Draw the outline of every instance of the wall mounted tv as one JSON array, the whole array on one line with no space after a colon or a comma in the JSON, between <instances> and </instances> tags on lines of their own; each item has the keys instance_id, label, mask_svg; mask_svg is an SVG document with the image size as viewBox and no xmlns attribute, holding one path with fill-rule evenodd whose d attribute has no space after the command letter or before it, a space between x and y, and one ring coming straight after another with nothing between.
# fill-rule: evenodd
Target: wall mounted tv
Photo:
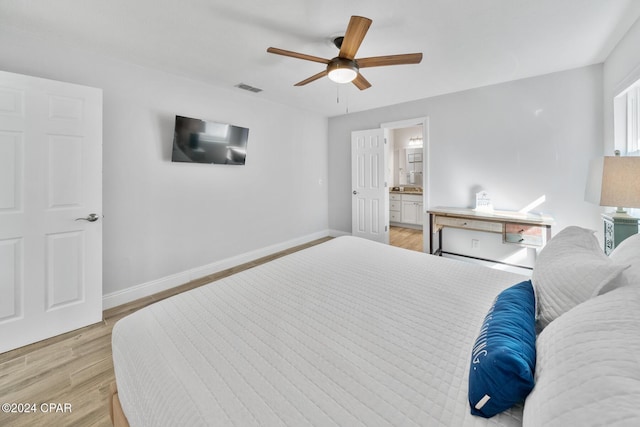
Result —
<instances>
[{"instance_id":1,"label":"wall mounted tv","mask_svg":"<svg viewBox=\"0 0 640 427\"><path fill-rule=\"evenodd\" d=\"M245 165L246 151L249 129L232 125L201 120L176 115L172 156L172 162L208 163L212 164Z\"/></svg>"}]
</instances>

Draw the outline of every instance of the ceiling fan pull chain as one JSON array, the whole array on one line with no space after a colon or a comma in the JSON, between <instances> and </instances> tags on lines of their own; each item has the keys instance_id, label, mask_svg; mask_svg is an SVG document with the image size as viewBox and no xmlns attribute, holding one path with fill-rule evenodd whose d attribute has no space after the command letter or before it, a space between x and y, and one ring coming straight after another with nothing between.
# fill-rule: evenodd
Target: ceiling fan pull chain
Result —
<instances>
[{"instance_id":1,"label":"ceiling fan pull chain","mask_svg":"<svg viewBox=\"0 0 640 427\"><path fill-rule=\"evenodd\" d=\"M349 96L347 88L345 88L344 100L345 102L345 114L348 114L349 112Z\"/></svg>"}]
</instances>

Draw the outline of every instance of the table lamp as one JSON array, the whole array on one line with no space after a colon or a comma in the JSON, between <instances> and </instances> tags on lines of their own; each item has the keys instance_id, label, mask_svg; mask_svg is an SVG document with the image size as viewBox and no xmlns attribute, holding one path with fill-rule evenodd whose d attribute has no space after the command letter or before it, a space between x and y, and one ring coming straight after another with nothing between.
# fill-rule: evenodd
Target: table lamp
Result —
<instances>
[{"instance_id":1,"label":"table lamp","mask_svg":"<svg viewBox=\"0 0 640 427\"><path fill-rule=\"evenodd\" d=\"M605 253L609 254L621 241L634 234L638 233L638 218L629 215L624 208L640 208L640 157L632 156L621 157L618 150L615 156L606 156L591 165L589 179L587 185L586 199L601 206L609 206L617 208L615 212L603 214L605 239Z\"/></svg>"}]
</instances>

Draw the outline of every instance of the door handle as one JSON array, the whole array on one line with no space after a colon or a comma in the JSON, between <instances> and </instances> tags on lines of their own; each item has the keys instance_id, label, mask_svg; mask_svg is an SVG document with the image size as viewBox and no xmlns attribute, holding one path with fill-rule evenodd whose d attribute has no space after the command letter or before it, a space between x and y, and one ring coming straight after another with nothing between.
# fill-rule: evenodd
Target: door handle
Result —
<instances>
[{"instance_id":1,"label":"door handle","mask_svg":"<svg viewBox=\"0 0 640 427\"><path fill-rule=\"evenodd\" d=\"M94 213L90 213L86 218L76 218L75 221L82 220L84 220L90 222L94 222L98 220L99 219L99 215Z\"/></svg>"},{"instance_id":2,"label":"door handle","mask_svg":"<svg viewBox=\"0 0 640 427\"><path fill-rule=\"evenodd\" d=\"M357 195L358 193L355 189L353 192L353 195Z\"/></svg>"}]
</instances>

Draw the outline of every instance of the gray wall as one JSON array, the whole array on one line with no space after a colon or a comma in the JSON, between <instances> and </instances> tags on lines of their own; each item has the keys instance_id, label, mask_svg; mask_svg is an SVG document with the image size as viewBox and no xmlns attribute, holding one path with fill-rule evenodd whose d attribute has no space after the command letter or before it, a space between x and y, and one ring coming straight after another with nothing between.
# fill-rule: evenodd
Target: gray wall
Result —
<instances>
[{"instance_id":1,"label":"gray wall","mask_svg":"<svg viewBox=\"0 0 640 427\"><path fill-rule=\"evenodd\" d=\"M176 76L56 44L55 40L42 40L22 33L0 28L0 68L7 71L102 88L104 101L103 128L103 187L104 224L103 249L103 294L114 298L104 302L106 307L185 282L193 278L293 244L327 234L327 118L316 114L268 102L235 88L218 88ZM246 166L235 166L172 163L170 159L175 114L235 124L250 128Z\"/></svg>"},{"instance_id":2,"label":"gray wall","mask_svg":"<svg viewBox=\"0 0 640 427\"><path fill-rule=\"evenodd\" d=\"M589 159L602 155L603 112L602 64L460 92L329 119L329 227L335 232L351 232L350 135L352 131L379 127L382 123L427 116L429 120L430 166L430 206L473 207L473 196L480 187L489 192L496 209L518 210L544 195L546 202L534 210L554 216L556 223L554 233L571 224L600 230L600 208L583 201ZM492 244L495 239L491 236L482 236ZM497 245L494 250L504 250Z\"/></svg>"},{"instance_id":3,"label":"gray wall","mask_svg":"<svg viewBox=\"0 0 640 427\"><path fill-rule=\"evenodd\" d=\"M173 284L185 278L183 272L325 231L327 227L338 233L351 231L350 163L350 133L354 130L377 128L382 123L426 116L430 119L431 205L472 206L472 192L481 187L491 193L497 209L518 209L544 194L546 202L537 209L556 217L555 232L572 223L600 230L600 208L582 201L588 160L603 154L603 135L607 152L613 150L613 96L640 77L640 21L636 23L603 65L592 66L333 118L327 119L310 113L270 103L232 89L217 88L57 44L0 28L0 69L104 88L104 271L104 294L109 294L170 278ZM168 159L173 117L176 113L226 121L251 128L247 166L237 169L172 164ZM453 236L453 244L464 245L467 237Z\"/></svg>"}]
</instances>

